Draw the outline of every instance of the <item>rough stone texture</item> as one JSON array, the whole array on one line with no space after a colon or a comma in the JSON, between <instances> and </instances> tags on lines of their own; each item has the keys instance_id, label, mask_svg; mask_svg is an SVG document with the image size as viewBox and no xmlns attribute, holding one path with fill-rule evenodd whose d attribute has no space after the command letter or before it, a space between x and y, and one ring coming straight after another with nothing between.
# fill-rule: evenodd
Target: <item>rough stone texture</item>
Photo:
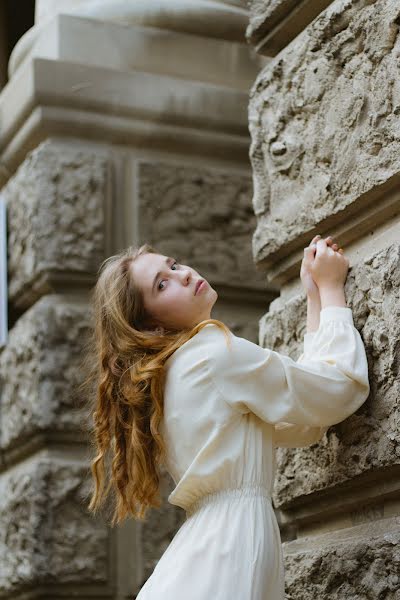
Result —
<instances>
[{"instance_id":1,"label":"rough stone texture","mask_svg":"<svg viewBox=\"0 0 400 600\"><path fill-rule=\"evenodd\" d=\"M301 246L313 228L335 214L338 221L348 218L349 207L362 206L363 196L372 190L377 194L380 185L394 184L400 169L400 90L398 73L400 6L397 0L336 0L318 17L283 51L261 71L252 89L249 111L249 124L252 140L250 153L253 167L254 185L253 203L258 222L253 239L253 253L256 261L271 262Z\"/></svg>"},{"instance_id":2,"label":"rough stone texture","mask_svg":"<svg viewBox=\"0 0 400 600\"><path fill-rule=\"evenodd\" d=\"M329 546L317 539L312 542L312 549L307 548L310 544L308 539L284 544L286 579L286 600L398 600L400 596L400 519L392 519L386 533L378 535L364 530L358 536L345 540L340 538L340 531L334 534L335 539ZM303 550L294 551L297 545L302 545Z\"/></svg>"},{"instance_id":3,"label":"rough stone texture","mask_svg":"<svg viewBox=\"0 0 400 600\"><path fill-rule=\"evenodd\" d=\"M175 163L140 162L137 167L138 186L141 220L141 238L147 240L163 252L191 265L213 283L239 287L264 289L263 275L256 271L251 254L251 237L255 227L255 220L251 203L251 178L245 175L214 169L180 166Z\"/></svg>"},{"instance_id":4,"label":"rough stone texture","mask_svg":"<svg viewBox=\"0 0 400 600\"><path fill-rule=\"evenodd\" d=\"M84 346L89 329L89 310L87 304L69 301L64 296L50 295L41 299L22 316L10 332L7 344L0 356L1 409L0 430L0 449L4 450L20 446L22 442L32 439L35 434L45 431L55 434L68 431L74 433L78 439L82 417L78 401L77 386L82 382L82 359Z\"/></svg>"},{"instance_id":5,"label":"rough stone texture","mask_svg":"<svg viewBox=\"0 0 400 600\"><path fill-rule=\"evenodd\" d=\"M161 496L164 502L159 510L151 509L148 514L148 519L143 524L141 528L141 546L143 554L143 584L152 573L158 561L167 548L180 527L186 519L186 513L182 508L169 504L167 501L168 496L175 486L173 481L167 472L163 471L161 482Z\"/></svg>"},{"instance_id":6,"label":"rough stone texture","mask_svg":"<svg viewBox=\"0 0 400 600\"><path fill-rule=\"evenodd\" d=\"M105 584L109 578L108 535L107 528L86 511L87 483L87 468L77 463L66 464L43 456L17 466L0 478L0 520L2 524L0 531L0 595L14 593L18 590L40 585L63 584Z\"/></svg>"},{"instance_id":7,"label":"rough stone texture","mask_svg":"<svg viewBox=\"0 0 400 600\"><path fill-rule=\"evenodd\" d=\"M27 158L2 192L8 207L9 295L11 301L20 301L21 294L34 288L37 295L47 292L43 280L51 279L51 275L63 273L91 274L96 271L104 253L104 209L107 192L107 159L91 152L72 146L61 145L51 141L46 141L36 148Z\"/></svg>"},{"instance_id":8,"label":"rough stone texture","mask_svg":"<svg viewBox=\"0 0 400 600\"><path fill-rule=\"evenodd\" d=\"M326 490L366 472L400 464L400 446L398 433L400 428L400 411L398 399L400 394L399 378L400 300L400 245L393 245L371 256L350 269L345 288L348 305L352 308L355 324L364 341L370 365L371 395L357 412L344 421L330 428L320 442L307 448L295 449L279 449L277 453L278 469L274 500L276 507L288 506L303 496L321 490ZM305 299L298 297L278 309L278 300L274 302L272 311L265 316L261 325L261 345L297 358L301 350L301 342L305 329Z\"/></svg>"}]
</instances>

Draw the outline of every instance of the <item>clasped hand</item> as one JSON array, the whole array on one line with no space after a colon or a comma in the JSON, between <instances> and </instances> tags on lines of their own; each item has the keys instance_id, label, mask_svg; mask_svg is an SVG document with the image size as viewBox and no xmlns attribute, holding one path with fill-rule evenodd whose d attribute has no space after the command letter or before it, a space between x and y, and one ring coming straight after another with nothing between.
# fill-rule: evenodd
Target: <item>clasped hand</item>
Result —
<instances>
[{"instance_id":1,"label":"clasped hand","mask_svg":"<svg viewBox=\"0 0 400 600\"><path fill-rule=\"evenodd\" d=\"M324 239L320 235L316 235L311 241L308 247L304 248L304 256L301 265L300 276L304 289L309 297L320 297L321 293L332 292L342 290L346 279L349 267L349 259L344 255L343 251L333 239L330 235Z\"/></svg>"}]
</instances>

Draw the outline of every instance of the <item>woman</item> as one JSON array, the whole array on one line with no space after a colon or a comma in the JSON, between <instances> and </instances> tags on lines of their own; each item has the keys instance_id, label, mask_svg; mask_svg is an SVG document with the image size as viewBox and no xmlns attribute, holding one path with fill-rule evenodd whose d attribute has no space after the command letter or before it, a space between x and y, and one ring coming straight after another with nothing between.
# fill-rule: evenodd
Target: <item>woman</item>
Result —
<instances>
[{"instance_id":1,"label":"woman","mask_svg":"<svg viewBox=\"0 0 400 600\"><path fill-rule=\"evenodd\" d=\"M129 515L142 520L149 506L160 507L158 492L161 465L165 466L176 484L168 500L186 510L186 518L136 598L142 600L282 600L284 596L284 574L280 534L271 501L275 470L275 448L306 446L318 441L329 427L348 417L362 405L369 393L366 353L360 335L354 326L351 310L346 305L343 288L350 263L333 239L316 236L305 250L300 277L307 294L307 332L304 339L304 351L298 362L232 334L222 322L209 318L218 294L195 270L157 252L146 245L137 250L132 248L104 262L94 293L96 357L98 362L93 436L97 454L91 467L96 485L89 508L96 512L112 489L115 499L114 524Z\"/></svg>"}]
</instances>

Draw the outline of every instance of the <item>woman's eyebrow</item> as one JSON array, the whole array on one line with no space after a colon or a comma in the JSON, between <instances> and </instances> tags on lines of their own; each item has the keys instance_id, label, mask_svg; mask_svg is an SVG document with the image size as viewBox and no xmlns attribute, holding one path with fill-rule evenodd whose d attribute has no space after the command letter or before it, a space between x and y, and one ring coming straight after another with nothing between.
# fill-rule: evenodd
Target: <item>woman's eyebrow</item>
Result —
<instances>
[{"instance_id":1,"label":"woman's eyebrow","mask_svg":"<svg viewBox=\"0 0 400 600\"><path fill-rule=\"evenodd\" d=\"M158 271L154 278L152 286L152 294L154 294L154 288L157 280L161 274L161 271ZM170 263L174 262L176 260L170 257L167 257L165 261L165 264L170 265Z\"/></svg>"}]
</instances>

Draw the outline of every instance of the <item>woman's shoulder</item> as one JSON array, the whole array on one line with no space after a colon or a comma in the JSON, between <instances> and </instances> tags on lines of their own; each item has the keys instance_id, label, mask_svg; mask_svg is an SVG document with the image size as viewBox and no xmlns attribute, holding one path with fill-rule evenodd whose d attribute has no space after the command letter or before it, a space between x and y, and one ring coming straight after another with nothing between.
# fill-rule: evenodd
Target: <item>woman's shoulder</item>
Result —
<instances>
[{"instance_id":1,"label":"woman's shoulder","mask_svg":"<svg viewBox=\"0 0 400 600\"><path fill-rule=\"evenodd\" d=\"M227 327L227 334L221 327L214 323L207 323L193 336L185 342L171 355L167 361L168 365L180 358L186 358L190 360L196 356L205 360L210 359L215 362L219 355L228 350L228 340L232 341L235 337Z\"/></svg>"},{"instance_id":2,"label":"woman's shoulder","mask_svg":"<svg viewBox=\"0 0 400 600\"><path fill-rule=\"evenodd\" d=\"M227 326L225 331L221 326L214 323L207 323L191 338L184 345L187 349L202 348L208 355L219 351L228 344L228 339L231 343L235 336Z\"/></svg>"},{"instance_id":3,"label":"woman's shoulder","mask_svg":"<svg viewBox=\"0 0 400 600\"><path fill-rule=\"evenodd\" d=\"M202 327L198 333L192 338L199 344L209 345L214 348L218 349L227 345L228 344L232 344L236 337L233 333L227 326L223 327L214 323L208 323Z\"/></svg>"},{"instance_id":4,"label":"woman's shoulder","mask_svg":"<svg viewBox=\"0 0 400 600\"><path fill-rule=\"evenodd\" d=\"M228 328L225 330L216 324L212 323L202 328L195 337L195 342L197 346L202 348L203 354L209 358L215 370L227 364L231 364L236 362L244 360L244 355L251 347L260 348L256 344L235 334Z\"/></svg>"}]
</instances>

